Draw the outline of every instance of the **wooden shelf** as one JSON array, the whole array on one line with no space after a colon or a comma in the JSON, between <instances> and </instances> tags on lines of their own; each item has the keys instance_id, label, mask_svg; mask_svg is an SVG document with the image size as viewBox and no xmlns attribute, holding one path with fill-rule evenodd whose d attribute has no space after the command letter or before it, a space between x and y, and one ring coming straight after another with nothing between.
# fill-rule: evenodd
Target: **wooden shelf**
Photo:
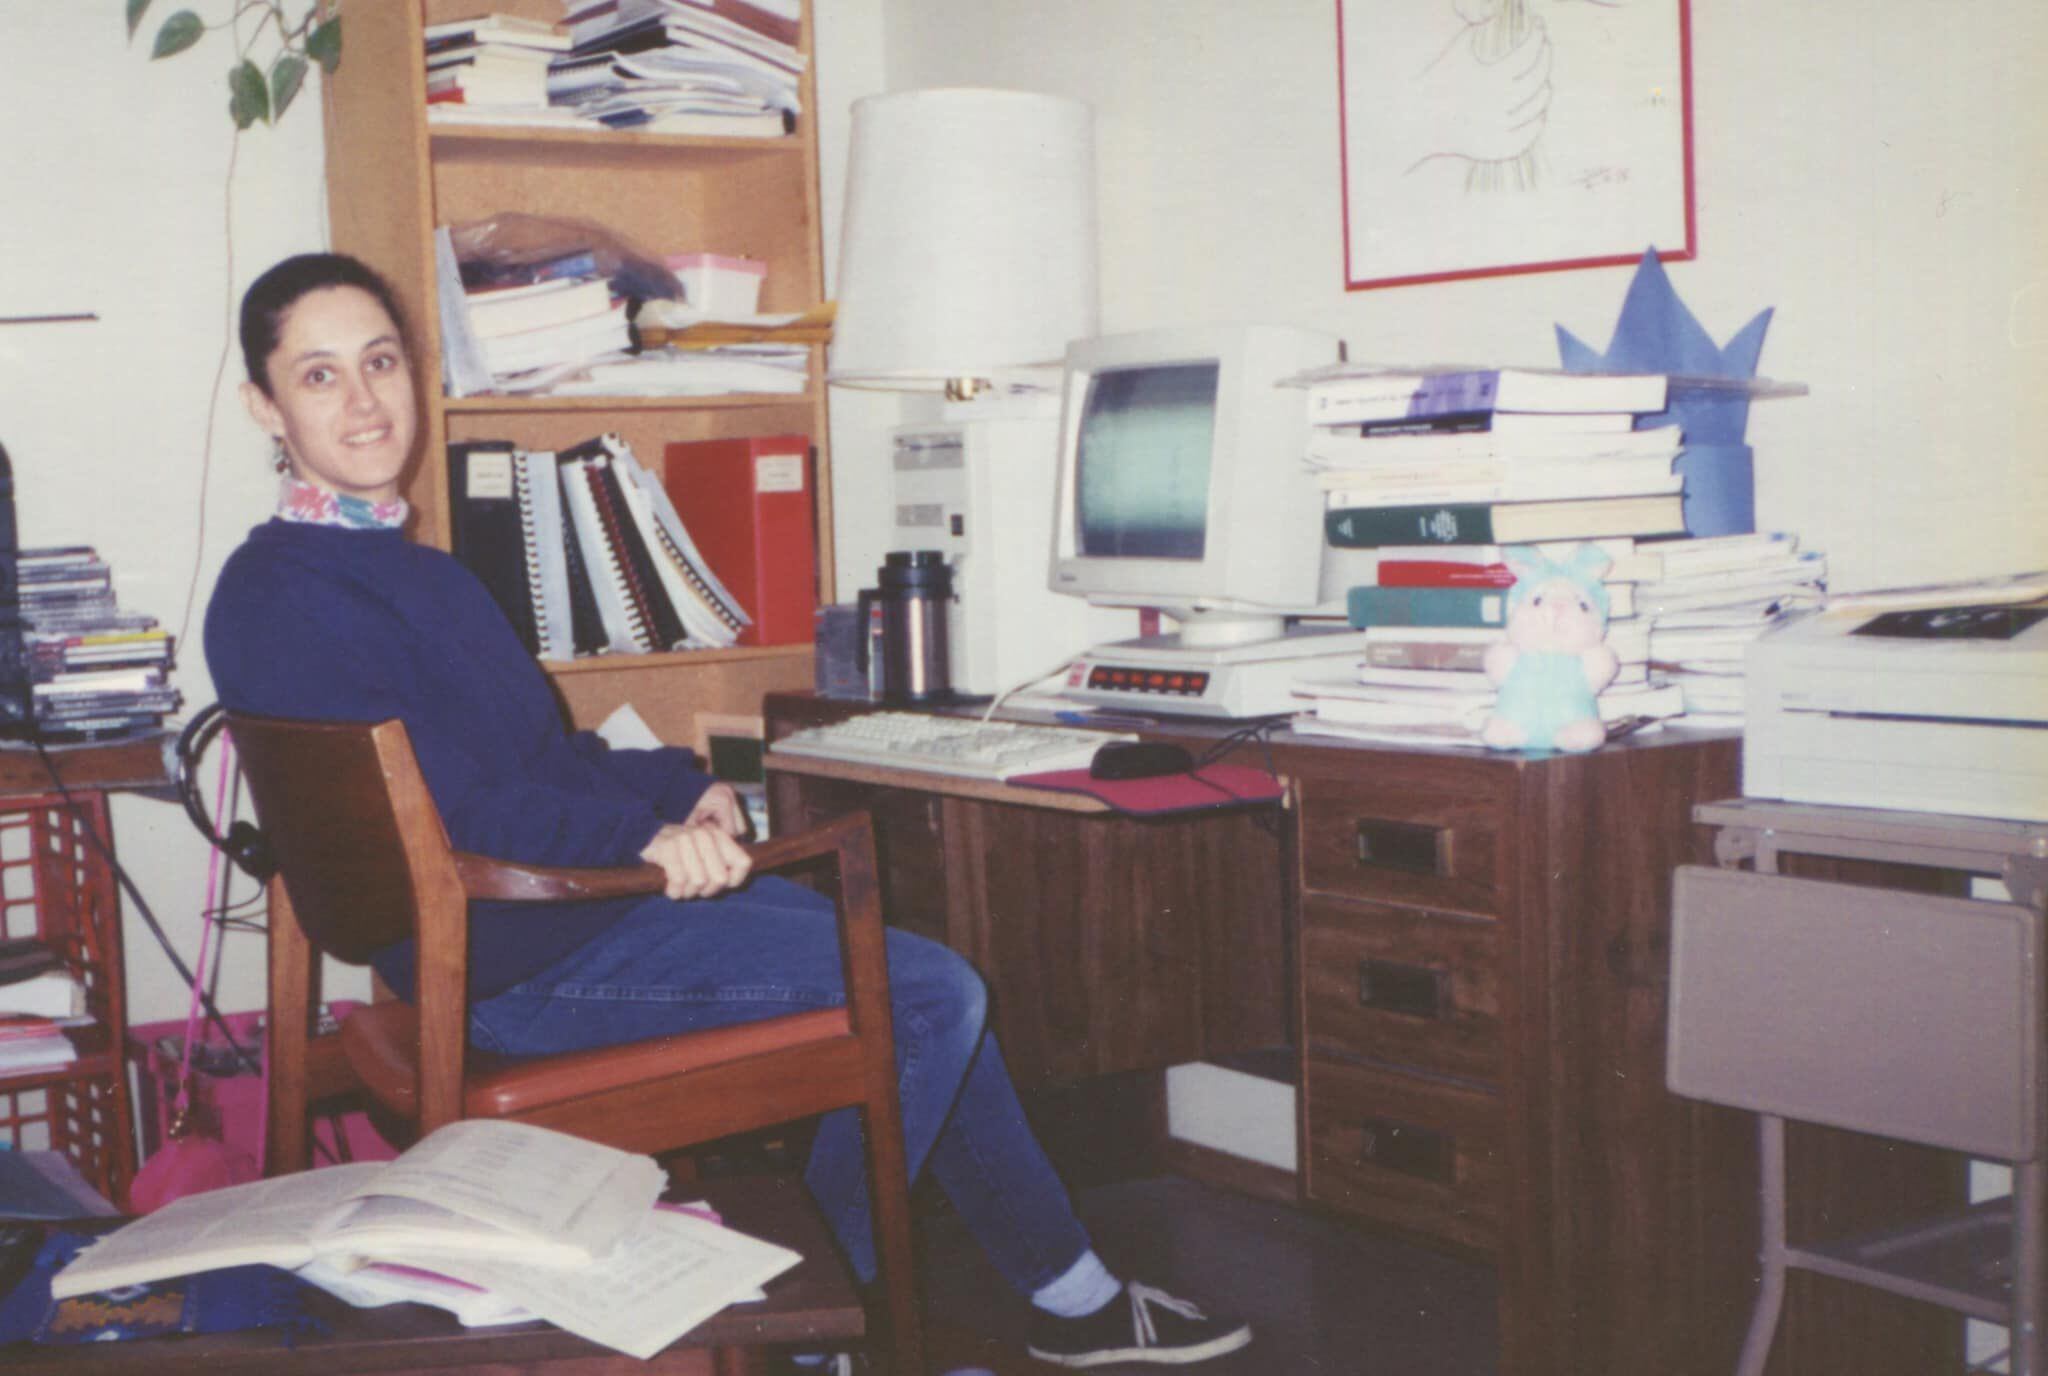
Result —
<instances>
[{"instance_id":1,"label":"wooden shelf","mask_svg":"<svg viewBox=\"0 0 2048 1376\"><path fill-rule=\"evenodd\" d=\"M801 659L807 668L813 658L813 646L804 644L698 650L653 654L606 654L571 660L545 660L542 665L550 674L560 676L618 673L657 672L732 664L753 661L777 661Z\"/></svg>"},{"instance_id":2,"label":"wooden shelf","mask_svg":"<svg viewBox=\"0 0 2048 1376\"><path fill-rule=\"evenodd\" d=\"M528 396L490 394L444 399L444 410L451 413L490 415L546 414L556 412L684 411L719 412L807 404L803 394L748 393L699 396Z\"/></svg>"},{"instance_id":3,"label":"wooden shelf","mask_svg":"<svg viewBox=\"0 0 2048 1376\"><path fill-rule=\"evenodd\" d=\"M427 126L435 157L530 155L535 148L584 149L601 158L616 154L729 153L758 156L798 156L808 150L809 138L801 132L774 138L732 137L643 133L626 130L564 128L549 126L453 125L431 123Z\"/></svg>"},{"instance_id":4,"label":"wooden shelf","mask_svg":"<svg viewBox=\"0 0 2048 1376\"><path fill-rule=\"evenodd\" d=\"M820 602L833 600L829 455L823 349L814 343L802 393L699 396L444 396L433 244L436 226L469 224L508 212L599 224L635 251L654 255L705 250L757 258L768 264L760 305L765 312L803 312L822 305L824 281L817 162L815 74L807 68L799 80L800 119L793 134L763 140L553 127L429 124L424 106L423 27L473 13L473 0L391 0L350 11L347 54L326 89L328 201L334 246L369 261L391 280L410 323L423 399L423 456L406 479L415 539L447 549L450 529L445 449L450 442L503 439L531 449L559 449L603 433L617 433L658 473L669 441L801 432L812 440ZM598 658L544 665L576 725L593 726L620 704L630 702L664 738L692 742L699 713L758 715L763 691L809 687L814 672L809 645ZM498 0L499 11L550 22L561 19L559 0ZM799 48L811 52L812 8L805 4Z\"/></svg>"}]
</instances>

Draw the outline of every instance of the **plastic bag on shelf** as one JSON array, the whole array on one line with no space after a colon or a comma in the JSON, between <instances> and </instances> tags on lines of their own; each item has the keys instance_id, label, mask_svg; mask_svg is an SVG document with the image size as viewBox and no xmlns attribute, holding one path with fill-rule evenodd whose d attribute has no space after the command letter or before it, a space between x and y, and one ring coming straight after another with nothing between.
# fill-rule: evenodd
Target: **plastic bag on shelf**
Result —
<instances>
[{"instance_id":1,"label":"plastic bag on shelf","mask_svg":"<svg viewBox=\"0 0 2048 1376\"><path fill-rule=\"evenodd\" d=\"M614 230L590 221L509 211L451 227L451 239L465 290L528 284L554 277L599 275L607 279L615 293L633 303L656 299L684 299L683 285L657 254L651 254Z\"/></svg>"}]
</instances>

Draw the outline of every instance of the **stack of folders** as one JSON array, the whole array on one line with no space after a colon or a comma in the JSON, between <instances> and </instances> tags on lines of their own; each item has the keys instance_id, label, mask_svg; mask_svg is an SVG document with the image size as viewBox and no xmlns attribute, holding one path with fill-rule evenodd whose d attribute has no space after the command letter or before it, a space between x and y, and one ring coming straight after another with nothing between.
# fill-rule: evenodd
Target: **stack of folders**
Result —
<instances>
[{"instance_id":1,"label":"stack of folders","mask_svg":"<svg viewBox=\"0 0 2048 1376\"><path fill-rule=\"evenodd\" d=\"M634 654L731 646L750 620L739 602L712 571L656 475L645 468L622 438L608 433L559 451L528 450L504 441L471 441L448 446L453 553L483 581L529 649L540 658L559 660L604 653Z\"/></svg>"},{"instance_id":2,"label":"stack of folders","mask_svg":"<svg viewBox=\"0 0 2048 1376\"><path fill-rule=\"evenodd\" d=\"M1495 701L1495 688L1484 672L1485 651L1503 638L1508 593L1515 579L1497 545L1383 546L1374 553L1373 582L1352 588L1347 598L1350 621L1364 636L1364 653L1355 667L1320 671L1297 680L1295 691L1305 702L1293 725L1298 732L1368 739L1479 745L1478 732ZM1591 541L1613 560L1603 580L1610 608L1606 642L1621 664L1615 680L1598 698L1599 711L1612 731L1645 729L1684 712L1681 692L1650 672L1650 625L1640 612L1642 587L1662 568L1656 545L1614 537ZM1541 553L1560 559L1582 542L1538 543Z\"/></svg>"}]
</instances>

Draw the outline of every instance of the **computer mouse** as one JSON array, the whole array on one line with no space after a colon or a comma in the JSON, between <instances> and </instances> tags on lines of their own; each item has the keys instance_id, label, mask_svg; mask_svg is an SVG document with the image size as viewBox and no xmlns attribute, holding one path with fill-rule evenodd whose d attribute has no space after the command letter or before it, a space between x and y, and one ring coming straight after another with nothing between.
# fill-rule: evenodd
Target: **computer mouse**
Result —
<instances>
[{"instance_id":1,"label":"computer mouse","mask_svg":"<svg viewBox=\"0 0 2048 1376\"><path fill-rule=\"evenodd\" d=\"M1190 752L1181 746L1168 743L1114 741L1099 747L1092 758L1089 771L1092 778L1110 780L1140 779L1189 772L1195 763Z\"/></svg>"}]
</instances>

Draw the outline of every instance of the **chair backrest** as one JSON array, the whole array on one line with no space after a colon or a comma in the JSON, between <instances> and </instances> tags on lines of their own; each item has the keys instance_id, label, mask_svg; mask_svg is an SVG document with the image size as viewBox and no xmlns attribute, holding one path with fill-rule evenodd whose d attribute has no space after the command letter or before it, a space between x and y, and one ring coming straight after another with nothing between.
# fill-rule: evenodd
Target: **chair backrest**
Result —
<instances>
[{"instance_id":1,"label":"chair backrest","mask_svg":"<svg viewBox=\"0 0 2048 1376\"><path fill-rule=\"evenodd\" d=\"M361 965L373 951L414 935L414 922L429 887L458 884L445 830L420 774L403 725L395 720L373 725L301 722L230 713L228 721L258 818L301 926L314 946L345 961Z\"/></svg>"}]
</instances>

